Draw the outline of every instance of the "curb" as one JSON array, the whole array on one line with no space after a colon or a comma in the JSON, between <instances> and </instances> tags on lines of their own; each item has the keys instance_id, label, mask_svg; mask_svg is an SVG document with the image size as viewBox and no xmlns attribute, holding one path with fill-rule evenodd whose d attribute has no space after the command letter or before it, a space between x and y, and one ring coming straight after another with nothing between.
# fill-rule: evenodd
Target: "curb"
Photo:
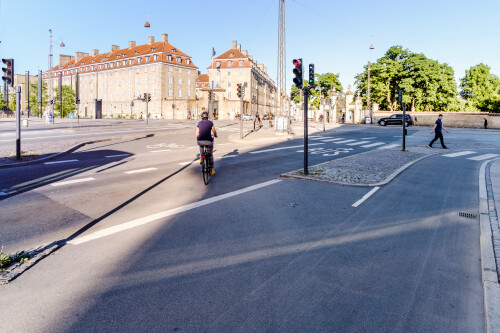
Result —
<instances>
[{"instance_id":1,"label":"curb","mask_svg":"<svg viewBox=\"0 0 500 333\"><path fill-rule=\"evenodd\" d=\"M347 186L372 187L382 186L387 184L391 181L397 176L412 165L430 156L437 154L438 153L433 153L418 158L404 165L389 175L387 178L380 182L371 184L357 184L345 183L333 181L324 180L306 176L295 175L291 175L287 173L279 175L280 177L293 179L303 180L307 180L321 182L335 184ZM323 164L330 163L329 162L324 162L316 165L310 166L313 167L320 166ZM296 172L301 169L296 170L290 172Z\"/></svg>"},{"instance_id":2,"label":"curb","mask_svg":"<svg viewBox=\"0 0 500 333\"><path fill-rule=\"evenodd\" d=\"M485 324L487 333L500 333L500 287L495 258L493 243L493 235L491 227L491 218L496 216L496 208L492 199L488 197L488 193L487 189L488 183L488 179L486 179L486 168L489 167L494 160L488 160L481 165L479 175L479 203L480 225L480 241L482 282L483 286L484 306Z\"/></svg>"}]
</instances>

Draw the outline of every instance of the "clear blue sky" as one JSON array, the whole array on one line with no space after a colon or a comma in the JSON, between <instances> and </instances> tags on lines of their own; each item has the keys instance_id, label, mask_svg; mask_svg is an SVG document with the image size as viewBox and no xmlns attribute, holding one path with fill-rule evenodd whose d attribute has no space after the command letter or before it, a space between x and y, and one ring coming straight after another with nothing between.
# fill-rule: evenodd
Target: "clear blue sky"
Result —
<instances>
[{"instance_id":1,"label":"clear blue sky","mask_svg":"<svg viewBox=\"0 0 500 333\"><path fill-rule=\"evenodd\" d=\"M75 51L90 52L93 48L107 53L113 44L126 48L129 40L135 40L137 45L147 43L147 36L154 36L157 41L162 33L167 33L171 44L191 57L202 73L206 73L206 67L210 64L211 48L214 47L218 55L230 48L232 40L236 40L259 62L267 66L269 75L276 81L277 56L278 0L193 0L189 1L169 0L75 1L69 0L0 0L0 57L15 58L15 74L36 73L39 69L48 70L49 28L53 30L53 42L54 65L58 63L60 53L74 55ZM414 52L423 53L429 58L448 64L454 69L456 80L464 76L465 70L481 62L490 66L492 73L500 77L500 0L422 0L418 1L370 0L351 1L341 0L286 0L287 88L291 86L291 60L301 56L305 63L315 63L316 73L338 73L344 89L354 82L354 76L363 71L363 67L369 60L375 63L392 45L400 45ZM149 29L143 28L147 17L151 25ZM375 49L369 50L372 35ZM60 47L61 37L67 47Z\"/></svg>"}]
</instances>

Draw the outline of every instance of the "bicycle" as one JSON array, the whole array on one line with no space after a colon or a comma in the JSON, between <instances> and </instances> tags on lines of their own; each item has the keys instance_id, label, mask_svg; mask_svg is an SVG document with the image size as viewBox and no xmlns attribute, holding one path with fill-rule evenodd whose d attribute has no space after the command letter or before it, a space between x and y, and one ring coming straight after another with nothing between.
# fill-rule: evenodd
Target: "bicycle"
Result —
<instances>
[{"instance_id":1,"label":"bicycle","mask_svg":"<svg viewBox=\"0 0 500 333\"><path fill-rule=\"evenodd\" d=\"M201 162L202 170L202 174L203 180L205 185L208 185L208 181L209 177L211 174L213 166L211 161L212 159L212 154L209 150L213 147L212 142L208 141L198 141L198 145L202 146Z\"/></svg>"}]
</instances>

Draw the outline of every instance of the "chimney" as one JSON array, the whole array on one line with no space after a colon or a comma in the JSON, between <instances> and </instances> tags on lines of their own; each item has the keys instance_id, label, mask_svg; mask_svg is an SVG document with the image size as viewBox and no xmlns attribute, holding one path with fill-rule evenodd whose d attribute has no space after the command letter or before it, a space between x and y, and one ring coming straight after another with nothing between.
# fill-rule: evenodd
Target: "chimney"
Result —
<instances>
[{"instance_id":1,"label":"chimney","mask_svg":"<svg viewBox=\"0 0 500 333\"><path fill-rule=\"evenodd\" d=\"M89 54L84 52L76 52L75 55L75 63L80 61L83 58L89 56Z\"/></svg>"},{"instance_id":2,"label":"chimney","mask_svg":"<svg viewBox=\"0 0 500 333\"><path fill-rule=\"evenodd\" d=\"M99 54L99 50L97 49L93 49L92 52L92 56L97 56Z\"/></svg>"},{"instance_id":3,"label":"chimney","mask_svg":"<svg viewBox=\"0 0 500 333\"><path fill-rule=\"evenodd\" d=\"M134 41L129 41L128 44L128 48L130 49L136 46L136 42Z\"/></svg>"},{"instance_id":4,"label":"chimney","mask_svg":"<svg viewBox=\"0 0 500 333\"><path fill-rule=\"evenodd\" d=\"M247 50L243 50L242 52L244 56L247 56L248 55L248 51Z\"/></svg>"},{"instance_id":5,"label":"chimney","mask_svg":"<svg viewBox=\"0 0 500 333\"><path fill-rule=\"evenodd\" d=\"M248 57L250 61L253 61L253 56L249 55Z\"/></svg>"},{"instance_id":6,"label":"chimney","mask_svg":"<svg viewBox=\"0 0 500 333\"><path fill-rule=\"evenodd\" d=\"M232 49L238 48L237 47L237 42L238 41L234 40L232 42Z\"/></svg>"},{"instance_id":7,"label":"chimney","mask_svg":"<svg viewBox=\"0 0 500 333\"><path fill-rule=\"evenodd\" d=\"M263 66L263 69L264 73L268 74L267 73L267 67Z\"/></svg>"},{"instance_id":8,"label":"chimney","mask_svg":"<svg viewBox=\"0 0 500 333\"><path fill-rule=\"evenodd\" d=\"M165 33L161 35L161 42L165 42L168 43L168 34Z\"/></svg>"},{"instance_id":9,"label":"chimney","mask_svg":"<svg viewBox=\"0 0 500 333\"><path fill-rule=\"evenodd\" d=\"M119 46L115 45L111 45L111 52L114 52L119 50L120 48Z\"/></svg>"},{"instance_id":10,"label":"chimney","mask_svg":"<svg viewBox=\"0 0 500 333\"><path fill-rule=\"evenodd\" d=\"M154 36L149 36L148 39L148 45L150 45L154 43Z\"/></svg>"},{"instance_id":11,"label":"chimney","mask_svg":"<svg viewBox=\"0 0 500 333\"><path fill-rule=\"evenodd\" d=\"M237 48L240 52L241 50L241 44L237 44Z\"/></svg>"},{"instance_id":12,"label":"chimney","mask_svg":"<svg viewBox=\"0 0 500 333\"><path fill-rule=\"evenodd\" d=\"M63 66L68 62L73 59L74 59L74 57L70 55L66 55L60 54L59 57L59 66Z\"/></svg>"}]
</instances>

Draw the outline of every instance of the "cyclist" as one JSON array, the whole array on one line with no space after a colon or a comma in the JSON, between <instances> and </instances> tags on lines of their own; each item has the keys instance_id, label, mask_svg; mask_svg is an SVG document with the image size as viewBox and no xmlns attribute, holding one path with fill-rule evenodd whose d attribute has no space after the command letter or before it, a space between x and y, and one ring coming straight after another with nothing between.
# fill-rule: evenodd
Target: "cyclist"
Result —
<instances>
[{"instance_id":1,"label":"cyclist","mask_svg":"<svg viewBox=\"0 0 500 333\"><path fill-rule=\"evenodd\" d=\"M212 176L215 174L213 157L212 151L213 153L213 145L214 137L217 137L217 133L214 125L212 121L208 120L208 112L204 111L201 115L202 120L198 123L196 131L196 136L197 142L200 147L200 157L203 151L203 146L208 146L207 150L210 154L210 162L212 166L211 174ZM200 158L200 164L202 163L202 159ZM211 136L213 132L213 137Z\"/></svg>"}]
</instances>

